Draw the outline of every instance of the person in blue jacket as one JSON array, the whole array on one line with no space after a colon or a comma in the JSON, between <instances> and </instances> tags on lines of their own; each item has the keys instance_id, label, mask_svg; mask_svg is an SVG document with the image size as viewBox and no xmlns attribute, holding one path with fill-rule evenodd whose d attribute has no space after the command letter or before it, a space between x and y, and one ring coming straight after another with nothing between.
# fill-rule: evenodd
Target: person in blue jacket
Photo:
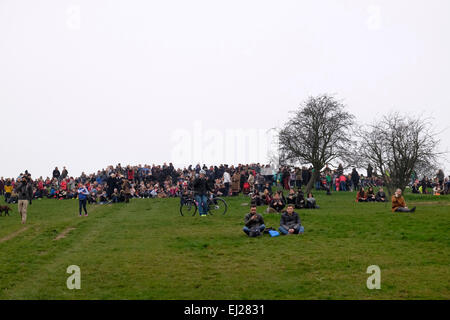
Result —
<instances>
[{"instance_id":1,"label":"person in blue jacket","mask_svg":"<svg viewBox=\"0 0 450 320\"><path fill-rule=\"evenodd\" d=\"M81 218L82 214L82 209L84 209L85 214L83 215L88 216L86 205L87 203L87 197L89 196L89 192L87 188L81 182L78 189L79 208L79 215Z\"/></svg>"}]
</instances>

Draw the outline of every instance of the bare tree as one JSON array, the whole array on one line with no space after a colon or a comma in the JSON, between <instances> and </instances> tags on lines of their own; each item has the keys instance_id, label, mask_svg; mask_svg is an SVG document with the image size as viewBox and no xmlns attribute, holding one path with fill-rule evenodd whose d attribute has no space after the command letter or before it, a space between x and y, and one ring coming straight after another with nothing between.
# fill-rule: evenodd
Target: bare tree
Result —
<instances>
[{"instance_id":1,"label":"bare tree","mask_svg":"<svg viewBox=\"0 0 450 320\"><path fill-rule=\"evenodd\" d=\"M401 115L397 113L393 113L386 116L364 129L358 131L360 141L358 150L360 155L360 159L373 166L382 175L390 196L393 194L396 188L405 189L409 182L414 171L421 172L425 169L435 167L440 154L436 149L439 142L435 134L431 129L431 125L428 119L415 118Z\"/></svg>"},{"instance_id":2,"label":"bare tree","mask_svg":"<svg viewBox=\"0 0 450 320\"><path fill-rule=\"evenodd\" d=\"M278 135L279 139L279 150L280 162L286 164L309 164L313 166L314 171L307 185L306 192L309 192L312 188L313 184L318 178L323 167L328 163L334 160L340 160L345 163L349 156L348 150L351 144L351 129L354 123L354 116L345 111L345 106L330 95L325 94L314 97L309 97L299 108L280 130Z\"/></svg>"}]
</instances>

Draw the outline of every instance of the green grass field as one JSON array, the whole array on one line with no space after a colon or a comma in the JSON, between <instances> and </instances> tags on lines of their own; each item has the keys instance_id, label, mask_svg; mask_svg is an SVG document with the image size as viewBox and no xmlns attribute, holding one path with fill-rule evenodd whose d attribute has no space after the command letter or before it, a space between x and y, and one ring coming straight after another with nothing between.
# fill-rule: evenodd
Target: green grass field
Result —
<instances>
[{"instance_id":1,"label":"green grass field","mask_svg":"<svg viewBox=\"0 0 450 320\"><path fill-rule=\"evenodd\" d=\"M0 217L0 299L273 299L450 299L450 197L442 197L406 195L407 206L418 205L416 213L391 213L390 204L354 203L355 193L350 193L316 194L320 210L298 210L305 229L305 234L271 238L268 234L258 238L248 238L242 231L244 217L249 207L240 205L249 200L243 196L227 198L229 209L225 216L181 217L179 213L179 199L133 199L130 204L88 206L89 217L77 217L78 200L35 200L29 208L26 229L21 224L16 204L10 217ZM367 268L370 264L381 267L381 290L370 290L366 288ZM81 269L81 290L68 290L65 284L69 274L65 272L69 265L78 265ZM263 214L267 227L278 227L280 216L275 214ZM73 228L62 238L54 240L69 228ZM257 211L262 213L265 208L261 207Z\"/></svg>"}]
</instances>

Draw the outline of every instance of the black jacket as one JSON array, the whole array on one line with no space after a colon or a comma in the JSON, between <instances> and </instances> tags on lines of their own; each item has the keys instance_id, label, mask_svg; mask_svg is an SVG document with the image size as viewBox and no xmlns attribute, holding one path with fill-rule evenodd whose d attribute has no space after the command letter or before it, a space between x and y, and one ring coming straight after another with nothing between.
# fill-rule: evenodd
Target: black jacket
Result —
<instances>
[{"instance_id":1,"label":"black jacket","mask_svg":"<svg viewBox=\"0 0 450 320\"><path fill-rule=\"evenodd\" d=\"M197 178L194 180L193 187L195 196L196 195L206 195L207 191L212 191L208 182L206 179L207 178Z\"/></svg>"},{"instance_id":2,"label":"black jacket","mask_svg":"<svg viewBox=\"0 0 450 320\"><path fill-rule=\"evenodd\" d=\"M297 229L300 225L301 227L301 221L299 215L295 212L292 213L292 215L290 215L286 212L282 214L280 222L280 226L286 229L286 230L293 229Z\"/></svg>"},{"instance_id":3,"label":"black jacket","mask_svg":"<svg viewBox=\"0 0 450 320\"><path fill-rule=\"evenodd\" d=\"M21 182L16 189L18 194L18 200L27 200L31 201L33 196L33 191L31 183L27 183Z\"/></svg>"},{"instance_id":4,"label":"black jacket","mask_svg":"<svg viewBox=\"0 0 450 320\"><path fill-rule=\"evenodd\" d=\"M246 228L247 226L249 229L256 228L257 228L264 224L264 222L263 217L259 214L256 213L257 218L255 219L251 219L252 215L252 213L248 213L245 217L244 220Z\"/></svg>"}]
</instances>

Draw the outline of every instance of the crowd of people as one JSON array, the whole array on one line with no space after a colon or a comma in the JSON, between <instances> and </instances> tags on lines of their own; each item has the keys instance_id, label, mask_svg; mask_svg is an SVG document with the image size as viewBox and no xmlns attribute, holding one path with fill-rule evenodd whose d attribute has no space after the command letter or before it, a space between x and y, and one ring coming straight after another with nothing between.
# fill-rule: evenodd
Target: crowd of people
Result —
<instances>
[{"instance_id":1,"label":"crowd of people","mask_svg":"<svg viewBox=\"0 0 450 320\"><path fill-rule=\"evenodd\" d=\"M0 195L3 195L6 203L17 203L22 222L26 223L27 207L35 199L50 198L62 200L71 199L79 199L79 216L88 215L86 204L104 204L127 202L132 198L157 198L180 197L181 204L188 194L194 193L199 209L200 216L207 216L207 192L219 196L235 196L241 193L250 197L252 210L259 206L267 206L266 213L282 213L282 219L291 220L293 209L319 209L312 191L305 196L302 188L308 183L313 175L313 168L283 166L277 169L270 165L252 164L234 166L223 165L217 166L195 165L176 169L171 163L162 165L110 166L87 176L84 172L77 178L70 176L66 167L61 171L56 167L52 173L52 177L33 179L27 170L16 178L0 178ZM316 190L326 190L328 194L333 190L339 192L357 191L356 202L387 202L387 196L383 189L384 182L369 165L366 176L360 175L354 167L350 174L345 174L341 164L336 170L331 170L327 165L313 185ZM433 179L424 178L419 181L414 173L411 178L411 192L427 194L430 188L434 195L449 194L450 182L444 175L443 171L439 170ZM416 208L408 209L399 188L391 198L393 212L414 212ZM286 228L287 224L281 223L279 231L283 234L301 233L298 228ZM378 191L373 191L376 186Z\"/></svg>"},{"instance_id":2,"label":"crowd of people","mask_svg":"<svg viewBox=\"0 0 450 320\"><path fill-rule=\"evenodd\" d=\"M0 178L0 195L4 195L6 203L18 203L17 183L24 176L28 176L32 187L32 199L49 198L62 200L67 199L74 199L79 197L78 190L81 184L87 188L86 201L91 204L96 203L102 204L107 203L125 202L132 198L154 198L181 197L186 190L191 188L195 178L203 170L210 190L217 196L234 196L240 193L251 196L256 205L267 205L279 213L281 206L292 203L298 208L316 208L315 200L313 194L303 195L302 189L309 181L314 169L310 167L291 167L283 166L277 169L270 165L252 164L234 166L222 165L216 166L196 165L176 169L171 163L161 165L111 166L88 175L83 172L79 177L70 176L66 166L61 171L56 167L53 171L51 177L32 179L28 172L22 173L16 178ZM314 185L314 189L341 192L358 190L358 201L378 201L386 197L379 195L384 185L383 181L369 165L366 176L359 174L355 168L349 174L344 174L344 170L341 165L333 171L327 166L323 169ZM449 178L440 169L436 176L432 180L425 176L421 181L412 176L411 189L413 193L449 194L450 185ZM361 189L369 188L363 195ZM378 193L374 193L374 188L379 188ZM273 192L274 188L279 192ZM283 192L287 193L286 197Z\"/></svg>"}]
</instances>

